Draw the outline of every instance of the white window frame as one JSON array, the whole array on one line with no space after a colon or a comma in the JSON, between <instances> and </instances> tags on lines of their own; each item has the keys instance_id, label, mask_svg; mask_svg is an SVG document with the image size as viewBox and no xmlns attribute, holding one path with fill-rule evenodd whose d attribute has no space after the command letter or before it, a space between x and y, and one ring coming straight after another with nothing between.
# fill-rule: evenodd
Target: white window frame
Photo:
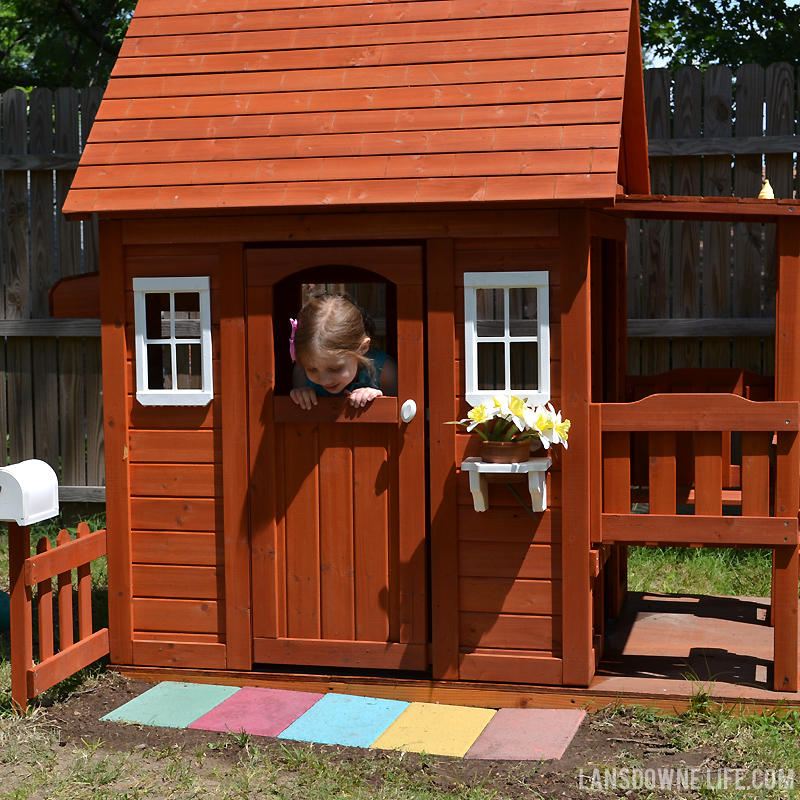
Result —
<instances>
[{"instance_id":1,"label":"white window frame","mask_svg":"<svg viewBox=\"0 0 800 800\"><path fill-rule=\"evenodd\" d=\"M213 399L210 293L209 277L133 278L135 325L135 350L136 360L137 400L144 406L205 406ZM170 344L173 355L171 360L174 371L177 362L175 355L175 345L199 344L201 355L201 389L183 389L177 387L177 381L173 379L173 389L153 389L148 386L148 344ZM175 334L174 295L192 292L199 293L199 302L201 333L199 338L177 338ZM169 338L147 339L145 296L151 293L170 294L171 329Z\"/></svg>"},{"instance_id":2,"label":"white window frame","mask_svg":"<svg viewBox=\"0 0 800 800\"><path fill-rule=\"evenodd\" d=\"M528 399L529 403L535 405L545 404L551 399L550 390L549 284L549 275L547 271L513 272L464 272L465 328L465 371L466 385L465 398L472 407L488 402L497 394L515 393ZM534 342L538 343L538 390L511 390L510 385L510 342ZM511 336L509 330L509 288L535 288L537 292L537 336ZM477 289L505 289L504 332L502 336L479 337L477 333ZM505 349L505 389L479 390L478 384L478 342L502 342Z\"/></svg>"}]
</instances>

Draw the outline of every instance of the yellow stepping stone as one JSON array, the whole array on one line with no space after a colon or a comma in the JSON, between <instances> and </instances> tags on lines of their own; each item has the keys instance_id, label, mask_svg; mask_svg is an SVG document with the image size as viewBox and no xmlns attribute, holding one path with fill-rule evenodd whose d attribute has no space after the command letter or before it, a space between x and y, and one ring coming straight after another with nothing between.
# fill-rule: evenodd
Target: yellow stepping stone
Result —
<instances>
[{"instance_id":1,"label":"yellow stepping stone","mask_svg":"<svg viewBox=\"0 0 800 800\"><path fill-rule=\"evenodd\" d=\"M412 702L370 747L379 749L400 750L458 757L463 757L495 714L496 710Z\"/></svg>"}]
</instances>

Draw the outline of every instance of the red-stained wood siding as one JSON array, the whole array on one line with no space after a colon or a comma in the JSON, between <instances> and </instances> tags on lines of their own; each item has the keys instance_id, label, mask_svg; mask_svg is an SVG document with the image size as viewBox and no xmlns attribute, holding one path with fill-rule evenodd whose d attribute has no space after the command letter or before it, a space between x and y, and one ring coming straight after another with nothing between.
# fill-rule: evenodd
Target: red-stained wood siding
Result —
<instances>
[{"instance_id":1,"label":"red-stained wood siding","mask_svg":"<svg viewBox=\"0 0 800 800\"><path fill-rule=\"evenodd\" d=\"M404 202L611 199L617 191L620 141L632 10L630 0L505 0L491 4L455 1L289 4L276 10L270 3L165 3L161 0L139 0L67 202L67 213L105 211Z\"/></svg>"},{"instance_id":2,"label":"red-stained wood siding","mask_svg":"<svg viewBox=\"0 0 800 800\"><path fill-rule=\"evenodd\" d=\"M489 508L483 512L475 512L466 473L457 471L459 678L464 679L512 681L521 680L546 684L561 683L561 617L562 597L561 564L561 476L559 452L548 475L548 509L532 518L525 484L518 484L520 498L527 498L527 511L504 483L489 483ZM533 217L526 236L458 239L455 243L455 332L458 357L455 366L457 394L454 414L462 418L470 408L463 396L464 348L464 273L474 271L546 271L549 275L551 335L550 369L553 405L560 407L561 342L560 335L561 260L558 217L550 211ZM459 428L456 435L456 464L478 453L478 439Z\"/></svg>"},{"instance_id":3,"label":"red-stained wood siding","mask_svg":"<svg viewBox=\"0 0 800 800\"><path fill-rule=\"evenodd\" d=\"M132 246L125 249L124 268L128 390L126 401L130 424L128 446L131 546L131 605L133 616L133 663L157 665L178 664L182 658L191 659L192 666L225 667L226 619L222 417L219 408L225 397L220 372L220 289L218 248L211 245L162 246ZM137 277L174 277L200 275L210 276L215 399L206 407L144 407L136 401L132 278Z\"/></svg>"}]
</instances>

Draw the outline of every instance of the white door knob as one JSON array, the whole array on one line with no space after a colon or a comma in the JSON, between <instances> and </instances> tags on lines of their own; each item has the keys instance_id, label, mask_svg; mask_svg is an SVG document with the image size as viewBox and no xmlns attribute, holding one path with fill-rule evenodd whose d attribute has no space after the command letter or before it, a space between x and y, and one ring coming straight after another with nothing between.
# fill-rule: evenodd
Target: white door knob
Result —
<instances>
[{"instance_id":1,"label":"white door knob","mask_svg":"<svg viewBox=\"0 0 800 800\"><path fill-rule=\"evenodd\" d=\"M408 423L413 420L416 414L417 408L415 401L411 399L408 399L402 405L400 411L401 422Z\"/></svg>"}]
</instances>

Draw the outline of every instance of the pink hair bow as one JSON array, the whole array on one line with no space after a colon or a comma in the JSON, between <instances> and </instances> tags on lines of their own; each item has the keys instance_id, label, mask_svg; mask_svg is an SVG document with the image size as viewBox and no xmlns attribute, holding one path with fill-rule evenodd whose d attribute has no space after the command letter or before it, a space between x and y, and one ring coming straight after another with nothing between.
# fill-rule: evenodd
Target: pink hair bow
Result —
<instances>
[{"instance_id":1,"label":"pink hair bow","mask_svg":"<svg viewBox=\"0 0 800 800\"><path fill-rule=\"evenodd\" d=\"M290 322L292 330L289 341L289 350L292 362L296 362L295 339L295 335L297 328L298 324L298 320L290 317Z\"/></svg>"}]
</instances>

